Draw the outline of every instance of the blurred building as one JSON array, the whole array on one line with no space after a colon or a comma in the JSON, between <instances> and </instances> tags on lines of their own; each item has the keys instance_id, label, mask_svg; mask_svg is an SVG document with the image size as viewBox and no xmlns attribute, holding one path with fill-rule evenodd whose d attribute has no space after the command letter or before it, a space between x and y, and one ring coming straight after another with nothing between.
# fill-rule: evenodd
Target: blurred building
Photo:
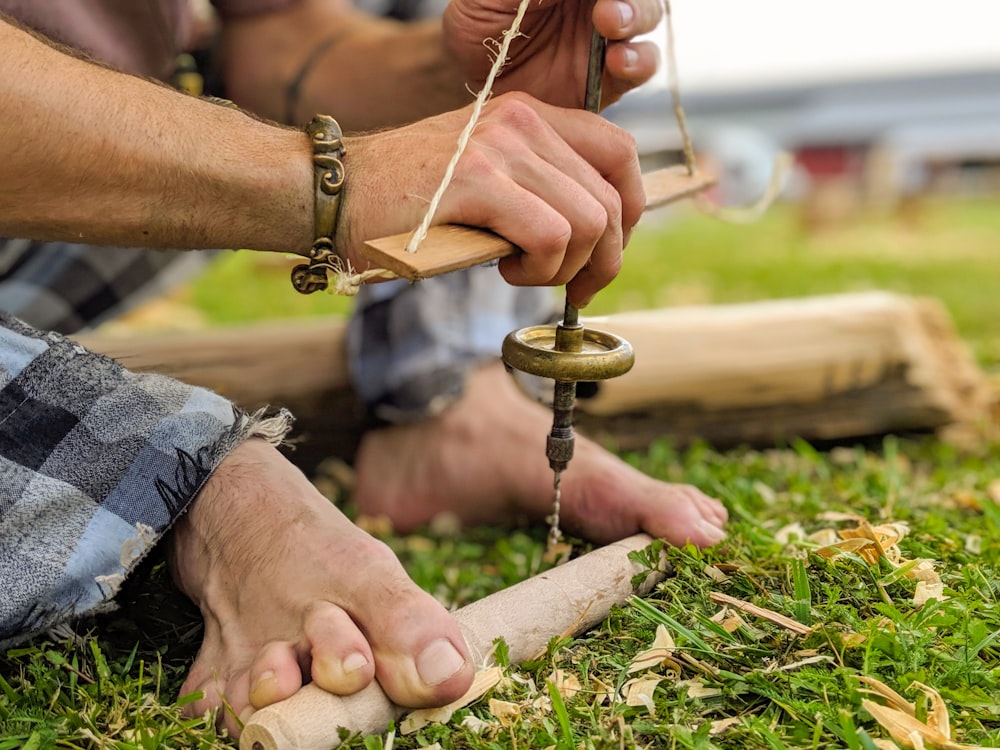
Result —
<instances>
[{"instance_id":1,"label":"blurred building","mask_svg":"<svg viewBox=\"0 0 1000 750\"><path fill-rule=\"evenodd\" d=\"M747 196L762 188L761 166L779 149L793 152L798 171L795 192L805 195L834 188L868 204L895 205L911 196L930 192L969 193L1000 193L1000 72L1000 68L960 72L903 74L859 80L831 80L802 85L766 86L681 94L696 149L716 163L726 202L746 202ZM610 110L608 116L635 134L645 159L651 162L673 159L680 142L667 91L638 92Z\"/></svg>"}]
</instances>

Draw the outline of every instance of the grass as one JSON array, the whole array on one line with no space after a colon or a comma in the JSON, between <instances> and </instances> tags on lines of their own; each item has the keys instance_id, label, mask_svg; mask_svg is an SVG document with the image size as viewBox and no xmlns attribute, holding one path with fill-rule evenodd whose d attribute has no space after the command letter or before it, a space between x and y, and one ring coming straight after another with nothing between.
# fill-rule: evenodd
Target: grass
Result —
<instances>
[{"instance_id":1,"label":"grass","mask_svg":"<svg viewBox=\"0 0 1000 750\"><path fill-rule=\"evenodd\" d=\"M890 735L862 705L859 676L874 676L914 702L917 720L933 714L933 703L911 684L919 682L937 689L949 710L953 736L961 743L1000 747L1000 443L995 440L961 448L930 438L907 440L891 436L877 443L819 451L804 443L719 452L701 443L681 450L665 441L627 459L660 479L692 483L725 500L732 517L729 539L712 550L667 549L675 573L644 600L631 602L582 639L554 641L544 659L508 670L512 676L481 701L459 711L448 725L431 725L414 734L350 739L346 748L413 748L433 745L470 750L660 748L873 748ZM622 279L594 303L595 312L677 303L734 301L880 287L942 298L986 369L1000 370L1000 252L1000 213L985 203L930 205L922 231L875 219L816 236L802 233L790 209L774 211L761 225L742 229L687 216L644 230L635 238ZM88 624L98 633L72 639L35 641L0 656L0 748L228 748L235 743L216 734L209 719L185 719L172 699L198 644L197 614L172 590L161 568L153 567L151 582L133 591L124 611ZM542 570L545 529L474 529L457 536L426 533L387 539L420 585L457 607ZM852 552L833 558L810 535L825 528L847 529L856 523L828 519L833 511L853 513L875 524L891 521L908 523L909 532L897 545L903 560L933 559L947 598L913 604L916 582L889 561ZM228 311L247 301L242 318L260 317L259 300L286 297L297 301L281 315L313 314L344 306L329 297L300 300L287 292L285 270L270 266L244 281L246 256L230 255L188 294L197 302L212 288L234 290L221 304ZM676 647L653 673L659 680L635 706L621 699L631 660L652 643L658 627L665 628ZM736 621L710 598L713 592L736 597L810 627L804 636L745 612ZM555 669L579 682L577 692L548 685ZM209 321L228 321L218 309L198 304Z\"/></svg>"}]
</instances>

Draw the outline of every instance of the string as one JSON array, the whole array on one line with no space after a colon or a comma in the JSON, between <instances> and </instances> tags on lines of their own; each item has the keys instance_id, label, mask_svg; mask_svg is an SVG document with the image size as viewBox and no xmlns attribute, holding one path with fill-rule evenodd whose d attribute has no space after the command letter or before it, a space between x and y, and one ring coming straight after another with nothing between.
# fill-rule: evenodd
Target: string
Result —
<instances>
[{"instance_id":1,"label":"string","mask_svg":"<svg viewBox=\"0 0 1000 750\"><path fill-rule=\"evenodd\" d=\"M494 81L506 62L510 45L514 39L521 35L519 28L531 0L521 0L510 28L502 33L502 41L499 45L493 62L483 87L477 95L470 118L459 137L456 150L446 168L443 179L429 204L423 220L411 236L405 248L407 252L414 253L425 238L445 192L453 178L456 167L464 151L479 120L482 110L491 94Z\"/></svg>"},{"instance_id":2,"label":"string","mask_svg":"<svg viewBox=\"0 0 1000 750\"><path fill-rule=\"evenodd\" d=\"M348 260L344 260L339 256L334 256L332 261L323 265L334 279L329 292L343 296L356 296L362 285L371 280L390 280L400 278L397 274L388 269L378 268L370 268L362 272L356 272Z\"/></svg>"},{"instance_id":3,"label":"string","mask_svg":"<svg viewBox=\"0 0 1000 750\"><path fill-rule=\"evenodd\" d=\"M674 33L670 0L663 0L665 16L666 44L669 88L673 110L682 139L684 158L689 175L694 175L696 170L696 161L693 143L687 128L686 117L680 98L678 66L676 58Z\"/></svg>"},{"instance_id":4,"label":"string","mask_svg":"<svg viewBox=\"0 0 1000 750\"><path fill-rule=\"evenodd\" d=\"M485 40L484 45L495 44L496 48L495 56L483 87L476 96L471 115L457 142L456 149L447 166L441 182L431 200L423 219L408 241L405 251L414 254L426 236L446 190L452 180L458 163L479 120L482 110L492 93L493 84L507 60L510 45L514 39L520 36L520 26L531 0L521 0L510 28L501 33L502 41ZM348 266L340 265L329 269L335 279L330 292L346 296L356 296L362 283L375 278L386 279L399 278L396 274L386 269L371 269L357 274Z\"/></svg>"},{"instance_id":5,"label":"string","mask_svg":"<svg viewBox=\"0 0 1000 750\"><path fill-rule=\"evenodd\" d=\"M511 42L520 36L520 26L531 0L521 0L510 28L501 33L501 41L485 40L484 45L496 45L495 56L483 87L477 94L469 120L458 138L455 151L446 167L442 180L431 200L421 222L410 237L405 248L407 252L414 253L426 237L440 204L486 104L491 95L494 82L506 63ZM757 220L780 194L782 184L791 167L791 157L783 152L777 155L768 188L758 201L751 206L740 208L727 208L712 204L701 195L697 196L696 203L700 209L718 219L730 223L749 223ZM674 31L670 0L664 0L668 84L674 116L681 135L684 161L689 174L694 175L697 169L696 157L692 139L688 130L686 114L681 101ZM386 269L371 269L357 274L348 265L330 269L335 278L332 292L354 297L362 284L369 280L399 278L396 274Z\"/></svg>"},{"instance_id":6,"label":"string","mask_svg":"<svg viewBox=\"0 0 1000 750\"><path fill-rule=\"evenodd\" d=\"M695 195L695 204L701 211L723 222L733 224L748 224L759 220L780 194L786 178L794 163L793 155L781 150L775 155L769 182L763 194L752 205L741 207L725 207L714 203L702 193ZM679 79L675 48L675 41L670 0L664 0L668 82L674 115L680 132L685 165L690 175L694 175L697 169L696 158L692 140L687 127L686 115L680 98Z\"/></svg>"}]
</instances>

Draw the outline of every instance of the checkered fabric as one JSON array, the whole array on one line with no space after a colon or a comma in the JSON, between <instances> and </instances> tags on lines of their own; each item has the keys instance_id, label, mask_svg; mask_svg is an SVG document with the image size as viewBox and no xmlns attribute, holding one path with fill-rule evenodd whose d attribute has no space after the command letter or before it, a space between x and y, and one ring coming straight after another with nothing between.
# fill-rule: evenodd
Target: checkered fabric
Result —
<instances>
[{"instance_id":1,"label":"checkered fabric","mask_svg":"<svg viewBox=\"0 0 1000 750\"><path fill-rule=\"evenodd\" d=\"M0 648L76 616L108 608L125 577L155 544L189 504L224 457L247 437L286 430L290 419L286 412L275 417L278 423L241 413L228 401L208 391L161 376L131 373L110 359L93 353L57 333L42 333L8 315L0 314Z\"/></svg>"},{"instance_id":2,"label":"checkered fabric","mask_svg":"<svg viewBox=\"0 0 1000 750\"><path fill-rule=\"evenodd\" d=\"M69 334L93 327L122 313L196 273L213 256L213 252L156 251L137 248L106 247L60 242L40 242L28 240L0 238L0 309L38 328Z\"/></svg>"},{"instance_id":3,"label":"checkered fabric","mask_svg":"<svg viewBox=\"0 0 1000 750\"><path fill-rule=\"evenodd\" d=\"M438 412L461 395L468 372L486 362L498 360L503 338L513 330L550 321L557 318L556 298L550 288L508 286L495 267L482 266L423 280L415 284L399 280L362 287L348 330L348 362L353 385L364 402L381 418L391 422L408 422ZM525 376L522 386L534 394L541 380ZM541 392L551 391L551 383L541 386Z\"/></svg>"}]
</instances>

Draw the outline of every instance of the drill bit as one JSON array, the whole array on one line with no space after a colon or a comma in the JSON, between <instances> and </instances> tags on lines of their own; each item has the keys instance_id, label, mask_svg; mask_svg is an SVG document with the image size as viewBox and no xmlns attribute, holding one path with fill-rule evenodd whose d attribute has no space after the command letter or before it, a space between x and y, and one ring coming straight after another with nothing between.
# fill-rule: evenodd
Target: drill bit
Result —
<instances>
[{"instance_id":1,"label":"drill bit","mask_svg":"<svg viewBox=\"0 0 1000 750\"><path fill-rule=\"evenodd\" d=\"M562 475L573 455L575 440L573 429L573 413L575 405L576 381L557 380L554 387L553 410L553 426L547 438L546 453L550 466L554 473L552 514L547 519L550 525L548 541L550 551L562 540L560 526L561 492ZM585 96L585 110L596 113L600 108L603 73L607 40L594 29L591 38ZM579 310L570 303L567 295L562 323L557 326L554 348L558 351L581 351L583 342L583 329L579 322Z\"/></svg>"}]
</instances>

